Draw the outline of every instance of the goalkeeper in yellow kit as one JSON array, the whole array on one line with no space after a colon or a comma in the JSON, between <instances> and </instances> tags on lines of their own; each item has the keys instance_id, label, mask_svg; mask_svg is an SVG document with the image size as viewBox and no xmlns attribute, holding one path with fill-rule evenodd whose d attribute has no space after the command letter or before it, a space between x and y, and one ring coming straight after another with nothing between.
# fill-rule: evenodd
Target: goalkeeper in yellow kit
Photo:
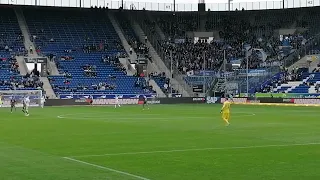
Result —
<instances>
[{"instance_id":1,"label":"goalkeeper in yellow kit","mask_svg":"<svg viewBox=\"0 0 320 180\"><path fill-rule=\"evenodd\" d=\"M221 110L222 118L226 123L226 126L230 125L229 121L230 117L230 109L231 103L226 97L226 100L223 104L223 106Z\"/></svg>"}]
</instances>

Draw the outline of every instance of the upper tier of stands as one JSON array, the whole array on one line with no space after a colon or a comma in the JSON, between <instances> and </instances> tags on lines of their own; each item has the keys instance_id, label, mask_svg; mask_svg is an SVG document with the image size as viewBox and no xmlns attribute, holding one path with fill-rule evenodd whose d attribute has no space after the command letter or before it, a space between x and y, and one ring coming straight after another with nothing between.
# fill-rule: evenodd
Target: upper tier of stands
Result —
<instances>
[{"instance_id":1,"label":"upper tier of stands","mask_svg":"<svg viewBox=\"0 0 320 180\"><path fill-rule=\"evenodd\" d=\"M56 62L60 71L65 76L50 76L50 81L53 86L56 93L61 94L73 92L78 93L98 93L121 94L130 94L149 93L143 88L144 80L139 80L141 86L136 84L138 77L127 76L123 68L119 62L118 57L126 56L117 34L108 18L106 11L94 10L64 9L47 9L36 9L36 14L33 9L25 9L24 14L32 36L36 36L35 41L39 49L46 54L54 54L56 57Z\"/></svg>"},{"instance_id":2,"label":"upper tier of stands","mask_svg":"<svg viewBox=\"0 0 320 180\"><path fill-rule=\"evenodd\" d=\"M115 13L115 17L116 17L123 32L129 44L133 49L136 53L143 56L148 55L148 51L149 51L145 44L145 42L141 42L135 33L131 26L130 20L128 19L123 11L119 11Z\"/></svg>"},{"instance_id":3,"label":"upper tier of stands","mask_svg":"<svg viewBox=\"0 0 320 180\"><path fill-rule=\"evenodd\" d=\"M198 12L190 13L184 13L178 12L173 14L169 12L150 12L154 18L156 22L161 28L164 33L169 37L174 38L183 38L186 36L186 32L190 32L197 31L199 27L200 19Z\"/></svg>"},{"instance_id":4,"label":"upper tier of stands","mask_svg":"<svg viewBox=\"0 0 320 180\"><path fill-rule=\"evenodd\" d=\"M21 49L24 45L23 44L23 38L15 13L12 8L1 8L0 15L0 46L1 50L8 50L8 52L15 52L21 50Z\"/></svg>"}]
</instances>

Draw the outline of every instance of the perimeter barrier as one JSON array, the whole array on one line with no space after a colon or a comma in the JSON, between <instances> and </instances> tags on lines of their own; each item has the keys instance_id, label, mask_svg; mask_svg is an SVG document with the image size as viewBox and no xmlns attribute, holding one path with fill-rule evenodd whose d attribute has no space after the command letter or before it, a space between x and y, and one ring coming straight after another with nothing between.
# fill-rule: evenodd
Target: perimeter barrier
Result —
<instances>
[{"instance_id":1,"label":"perimeter barrier","mask_svg":"<svg viewBox=\"0 0 320 180\"><path fill-rule=\"evenodd\" d=\"M274 98L264 97L252 98L242 97L240 98L233 98L233 102L236 104L242 104L263 105L320 105L320 98ZM227 99L218 97L183 97L179 98L156 98L148 99L147 103L150 104L209 104L221 104ZM45 104L45 106L81 106L90 105L90 99L48 99ZM116 104L116 99L92 99L92 105L112 105ZM129 99L119 99L119 104L124 105L136 105L141 104L141 99L135 98Z\"/></svg>"},{"instance_id":2,"label":"perimeter barrier","mask_svg":"<svg viewBox=\"0 0 320 180\"><path fill-rule=\"evenodd\" d=\"M242 97L240 98L233 98L233 102L236 104L243 104L262 105L294 105L319 105L320 107L320 98L280 98L264 97L252 98ZM224 102L225 100L225 98L215 97L206 97L206 103L209 104L219 104Z\"/></svg>"},{"instance_id":3,"label":"perimeter barrier","mask_svg":"<svg viewBox=\"0 0 320 180\"><path fill-rule=\"evenodd\" d=\"M150 104L204 104L207 100L203 97L182 97L178 98L152 98L148 99L147 103ZM48 99L45 104L47 106L79 106L90 105L90 103L91 99ZM92 105L112 105L116 104L116 100L114 99L93 99L92 101ZM141 104L141 99L137 98L132 98L128 99L118 99L119 104L124 105L134 105Z\"/></svg>"}]
</instances>

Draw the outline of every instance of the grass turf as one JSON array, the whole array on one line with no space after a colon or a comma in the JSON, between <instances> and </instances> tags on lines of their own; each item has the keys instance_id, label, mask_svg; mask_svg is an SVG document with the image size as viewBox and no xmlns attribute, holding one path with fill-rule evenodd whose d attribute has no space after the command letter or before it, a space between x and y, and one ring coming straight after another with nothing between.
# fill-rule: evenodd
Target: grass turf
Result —
<instances>
[{"instance_id":1,"label":"grass turf","mask_svg":"<svg viewBox=\"0 0 320 180\"><path fill-rule=\"evenodd\" d=\"M249 106L233 105L232 110L231 126L225 127L220 117L220 105L156 105L147 110L142 110L140 106L126 106L116 109L112 107L48 107L43 109L37 108L30 109L30 117L24 117L21 111L10 114L8 109L0 109L0 180L98 180L102 179L129 180L133 179L174 180L178 179L189 180L230 180L235 179L239 180L276 179L284 180L313 179L320 179L320 139L319 107L283 107ZM62 157L69 157L73 159L67 159Z\"/></svg>"}]
</instances>

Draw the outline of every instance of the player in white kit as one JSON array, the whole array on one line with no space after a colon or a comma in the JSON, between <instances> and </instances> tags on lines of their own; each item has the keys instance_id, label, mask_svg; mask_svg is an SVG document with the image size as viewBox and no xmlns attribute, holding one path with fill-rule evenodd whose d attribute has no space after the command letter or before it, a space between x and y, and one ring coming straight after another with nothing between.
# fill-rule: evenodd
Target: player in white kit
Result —
<instances>
[{"instance_id":1,"label":"player in white kit","mask_svg":"<svg viewBox=\"0 0 320 180\"><path fill-rule=\"evenodd\" d=\"M2 107L2 95L0 95L0 107Z\"/></svg>"},{"instance_id":2,"label":"player in white kit","mask_svg":"<svg viewBox=\"0 0 320 180\"><path fill-rule=\"evenodd\" d=\"M40 100L41 106L43 108L44 108L44 104L46 101L44 96L42 96Z\"/></svg>"},{"instance_id":3,"label":"player in white kit","mask_svg":"<svg viewBox=\"0 0 320 180\"><path fill-rule=\"evenodd\" d=\"M119 98L116 94L115 99L115 108L116 108L118 107L116 106L121 107L119 102Z\"/></svg>"},{"instance_id":4,"label":"player in white kit","mask_svg":"<svg viewBox=\"0 0 320 180\"><path fill-rule=\"evenodd\" d=\"M25 116L29 116L29 112L28 109L30 104L30 100L28 96L26 96L23 100L23 107L22 111L24 112Z\"/></svg>"}]
</instances>

